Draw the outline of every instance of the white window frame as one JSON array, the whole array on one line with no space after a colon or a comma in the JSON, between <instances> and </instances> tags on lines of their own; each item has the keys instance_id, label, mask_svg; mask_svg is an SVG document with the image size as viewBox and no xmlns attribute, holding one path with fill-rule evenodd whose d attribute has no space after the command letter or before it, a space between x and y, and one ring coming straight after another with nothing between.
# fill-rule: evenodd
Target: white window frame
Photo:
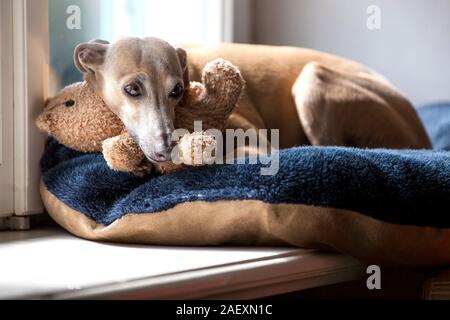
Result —
<instances>
[{"instance_id":1,"label":"white window frame","mask_svg":"<svg viewBox=\"0 0 450 320\"><path fill-rule=\"evenodd\" d=\"M14 212L15 216L25 216L42 213L43 209L39 193L40 172L39 161L44 147L45 135L39 132L35 125L35 120L41 111L48 91L49 69L48 6L47 0L6 0L13 3L13 15L14 89Z\"/></svg>"},{"instance_id":2,"label":"white window frame","mask_svg":"<svg viewBox=\"0 0 450 320\"><path fill-rule=\"evenodd\" d=\"M13 137L13 77L12 58L13 60L12 43L13 39L12 34L12 21L11 17L12 11L12 1L0 1L0 218L11 216L14 211L14 176Z\"/></svg>"}]
</instances>

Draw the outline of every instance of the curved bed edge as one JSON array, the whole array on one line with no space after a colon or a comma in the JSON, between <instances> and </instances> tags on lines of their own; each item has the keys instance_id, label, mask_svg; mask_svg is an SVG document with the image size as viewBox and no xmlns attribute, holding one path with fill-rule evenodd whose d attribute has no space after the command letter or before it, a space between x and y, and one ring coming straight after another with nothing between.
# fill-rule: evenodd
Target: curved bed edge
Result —
<instances>
[{"instance_id":1,"label":"curved bed edge","mask_svg":"<svg viewBox=\"0 0 450 320\"><path fill-rule=\"evenodd\" d=\"M171 209L156 213L128 214L108 226L98 224L83 214L72 209L47 190L45 183L41 179L40 190L43 202L49 214L58 224L71 233L85 239L99 241L182 246L233 245L294 246L311 249L335 250L361 259L367 262L401 265L429 265L450 263L450 229L398 225L379 221L359 213L341 209L289 204L269 204L261 201L251 200L204 202L200 201L183 203Z\"/></svg>"}]
</instances>

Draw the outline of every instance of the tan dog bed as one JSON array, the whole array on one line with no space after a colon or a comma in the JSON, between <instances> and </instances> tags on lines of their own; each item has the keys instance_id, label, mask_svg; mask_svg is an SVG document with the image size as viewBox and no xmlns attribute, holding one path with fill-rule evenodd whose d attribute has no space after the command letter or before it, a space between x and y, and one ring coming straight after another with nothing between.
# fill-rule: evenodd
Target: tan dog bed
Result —
<instances>
[{"instance_id":1,"label":"tan dog bed","mask_svg":"<svg viewBox=\"0 0 450 320\"><path fill-rule=\"evenodd\" d=\"M195 168L165 175L155 175L144 178L109 170L101 154L88 154L72 151L51 138L41 162L43 174L41 190L43 201L50 215L62 226L77 236L94 240L169 245L292 245L301 247L336 250L371 262L407 265L425 265L450 263L450 217L447 213L450 202L450 156L447 152L413 151L363 150L347 148L294 148L280 153L278 174L271 176L260 175L261 165L229 165Z\"/></svg>"}]
</instances>

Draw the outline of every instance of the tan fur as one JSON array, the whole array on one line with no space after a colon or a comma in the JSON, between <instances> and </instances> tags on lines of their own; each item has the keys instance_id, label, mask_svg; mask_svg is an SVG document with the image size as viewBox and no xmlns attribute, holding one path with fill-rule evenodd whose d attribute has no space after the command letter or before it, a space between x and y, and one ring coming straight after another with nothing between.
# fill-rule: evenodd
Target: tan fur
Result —
<instances>
[{"instance_id":1,"label":"tan fur","mask_svg":"<svg viewBox=\"0 0 450 320\"><path fill-rule=\"evenodd\" d=\"M47 101L45 109L36 121L38 128L56 138L59 142L72 149L84 152L102 152L109 166L114 170L132 172L141 175L149 172L152 167L137 143L127 132L122 122L106 105L100 97L87 82L80 82L64 88L59 94ZM179 143L180 157L183 163L191 165L198 165L211 162L201 147L214 145L215 141L208 135L203 132L193 133L193 121L202 121L204 130L219 128L223 129L230 114L236 105L244 87L244 81L238 69L228 62L222 59L217 59L207 64L204 68L202 79L202 83L192 82L183 97L176 109L175 123L177 128L184 128L193 134L183 136ZM168 163L156 165L158 171L163 172L172 171L181 167ZM71 100L75 101L73 106L67 108L66 103Z\"/></svg>"},{"instance_id":2,"label":"tan fur","mask_svg":"<svg viewBox=\"0 0 450 320\"><path fill-rule=\"evenodd\" d=\"M47 100L44 111L38 118L36 122L38 127L43 131L51 134L57 138L59 142L73 149L84 152L96 152L101 150L103 141L107 139L121 134L124 129L122 122L110 111L103 101L86 82L72 84L63 89L54 97ZM69 100L73 100L75 104L67 108L66 104Z\"/></svg>"},{"instance_id":3,"label":"tan fur","mask_svg":"<svg viewBox=\"0 0 450 320\"><path fill-rule=\"evenodd\" d=\"M171 97L169 94L177 84L184 84L185 88L189 86L185 78L186 64L186 56L185 51L181 49L177 50L161 39L153 38L141 38L132 37L119 40L111 44L97 40L81 44L75 49L74 60L77 67L84 75L85 80L90 84L103 99L110 109L121 119L148 159L156 163L169 161L172 147L171 135L174 129L175 107L180 102L181 96ZM135 85L140 91L139 97L132 97L124 91L129 84Z\"/></svg>"},{"instance_id":4,"label":"tan fur","mask_svg":"<svg viewBox=\"0 0 450 320\"><path fill-rule=\"evenodd\" d=\"M124 133L124 134L107 139L103 143L103 147L102 149L104 157L109 167L115 170L128 172L129 171L136 171L137 169L145 159L144 155L137 144L132 137L130 137L128 133Z\"/></svg>"},{"instance_id":5,"label":"tan fur","mask_svg":"<svg viewBox=\"0 0 450 320\"><path fill-rule=\"evenodd\" d=\"M238 106L230 117L228 127L233 128L280 129L280 147L285 148L307 144L320 145L336 145L362 147L407 148L430 148L431 144L423 126L410 102L383 77L366 67L352 61L325 53L303 48L237 44L222 44L213 46L195 45L183 45L188 54L190 76L193 81L200 78L202 64L214 57L222 57L237 66L246 80L246 91Z\"/></svg>"}]
</instances>

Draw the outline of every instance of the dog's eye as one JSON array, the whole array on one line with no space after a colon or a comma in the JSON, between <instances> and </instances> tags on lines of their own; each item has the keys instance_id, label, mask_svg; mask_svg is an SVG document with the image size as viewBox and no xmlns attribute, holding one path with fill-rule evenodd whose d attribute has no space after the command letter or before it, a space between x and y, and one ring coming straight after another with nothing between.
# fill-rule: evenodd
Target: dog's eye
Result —
<instances>
[{"instance_id":1,"label":"dog's eye","mask_svg":"<svg viewBox=\"0 0 450 320\"><path fill-rule=\"evenodd\" d=\"M174 89L170 92L169 97L175 99L180 98L184 91L183 85L179 83L173 88Z\"/></svg>"},{"instance_id":2,"label":"dog's eye","mask_svg":"<svg viewBox=\"0 0 450 320\"><path fill-rule=\"evenodd\" d=\"M68 107L73 107L75 105L75 101L73 100L69 100L65 102L65 106Z\"/></svg>"},{"instance_id":3,"label":"dog's eye","mask_svg":"<svg viewBox=\"0 0 450 320\"><path fill-rule=\"evenodd\" d=\"M141 96L141 89L139 85L135 83L131 84L130 84L124 87L124 91L127 92L125 93L132 97L137 97Z\"/></svg>"}]
</instances>

